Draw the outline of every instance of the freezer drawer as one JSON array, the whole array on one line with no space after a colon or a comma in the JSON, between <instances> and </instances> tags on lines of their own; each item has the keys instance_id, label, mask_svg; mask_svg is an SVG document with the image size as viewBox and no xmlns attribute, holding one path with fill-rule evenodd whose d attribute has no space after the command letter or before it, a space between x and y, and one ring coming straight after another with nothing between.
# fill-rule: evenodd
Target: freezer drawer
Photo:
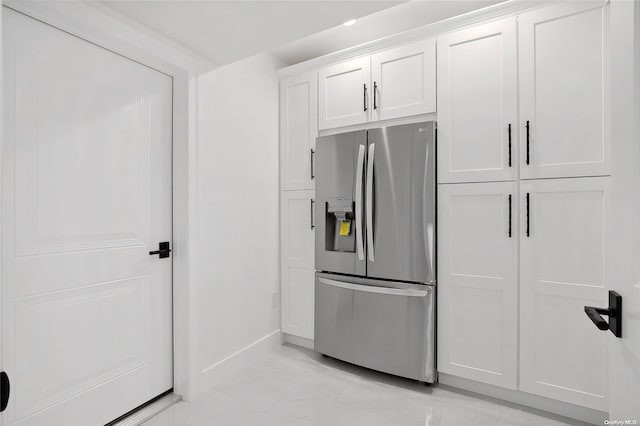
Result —
<instances>
[{"instance_id":1,"label":"freezer drawer","mask_svg":"<svg viewBox=\"0 0 640 426\"><path fill-rule=\"evenodd\" d=\"M387 373L428 382L435 381L434 350L434 286L406 284L317 273L315 293L315 351L352 363Z\"/></svg>"}]
</instances>

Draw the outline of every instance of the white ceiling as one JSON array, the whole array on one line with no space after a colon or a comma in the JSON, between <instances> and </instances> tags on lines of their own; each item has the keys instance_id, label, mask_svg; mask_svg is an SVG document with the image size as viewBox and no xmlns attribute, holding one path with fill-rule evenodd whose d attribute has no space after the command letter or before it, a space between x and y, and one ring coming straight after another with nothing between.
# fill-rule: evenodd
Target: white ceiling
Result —
<instances>
[{"instance_id":1,"label":"white ceiling","mask_svg":"<svg viewBox=\"0 0 640 426\"><path fill-rule=\"evenodd\" d=\"M354 25L347 27L340 25L292 42L274 49L273 53L288 65L293 64L358 45L449 18L505 1L506 0L414 0L361 18Z\"/></svg>"},{"instance_id":2,"label":"white ceiling","mask_svg":"<svg viewBox=\"0 0 640 426\"><path fill-rule=\"evenodd\" d=\"M171 39L186 48L206 58L217 65L223 65L261 52L273 50L277 47L339 25L352 18L359 18L402 3L402 1L317 1L310 0L280 1L264 0L260 1L166 0L109 0L102 3L131 19Z\"/></svg>"},{"instance_id":3,"label":"white ceiling","mask_svg":"<svg viewBox=\"0 0 640 426\"><path fill-rule=\"evenodd\" d=\"M261 52L270 51L289 65L458 15L498 3L505 0L408 0L394 1L370 0L344 1L340 0L290 0L284 1L262 0L256 1L234 0L102 0L103 4L113 13L122 15L160 34L218 66L224 65ZM359 18L354 25L347 27L340 24L352 18Z\"/></svg>"}]
</instances>

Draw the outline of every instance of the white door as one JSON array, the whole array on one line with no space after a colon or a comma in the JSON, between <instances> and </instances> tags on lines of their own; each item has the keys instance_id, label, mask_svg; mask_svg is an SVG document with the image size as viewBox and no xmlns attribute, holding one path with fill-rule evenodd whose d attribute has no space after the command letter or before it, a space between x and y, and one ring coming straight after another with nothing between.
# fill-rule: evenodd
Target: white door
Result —
<instances>
[{"instance_id":1,"label":"white door","mask_svg":"<svg viewBox=\"0 0 640 426\"><path fill-rule=\"evenodd\" d=\"M281 327L283 332L309 339L314 339L314 297L315 275L314 264L315 244L314 191L281 191L281 275L282 309Z\"/></svg>"},{"instance_id":2,"label":"white door","mask_svg":"<svg viewBox=\"0 0 640 426\"><path fill-rule=\"evenodd\" d=\"M9 9L3 9L4 136L2 146L2 364L11 381L11 398L2 419L4 425L103 425L172 387L172 270L171 259L148 255L162 241L171 241L172 80L168 76Z\"/></svg>"},{"instance_id":3,"label":"white door","mask_svg":"<svg viewBox=\"0 0 640 426\"><path fill-rule=\"evenodd\" d=\"M608 65L605 52L608 30L608 7L602 2L566 2L531 12L519 17L519 64L520 90L521 178L564 177L610 175L610 130L607 116L608 110L606 77Z\"/></svg>"},{"instance_id":4,"label":"white door","mask_svg":"<svg viewBox=\"0 0 640 426\"><path fill-rule=\"evenodd\" d=\"M517 182L438 185L438 371L516 390L517 382L518 264L517 251L518 243L517 209Z\"/></svg>"},{"instance_id":5,"label":"white door","mask_svg":"<svg viewBox=\"0 0 640 426\"><path fill-rule=\"evenodd\" d=\"M435 39L427 40L389 50L371 56L372 86L372 103L373 113L372 120L388 119L435 112L436 108L436 52Z\"/></svg>"},{"instance_id":6,"label":"white door","mask_svg":"<svg viewBox=\"0 0 640 426\"><path fill-rule=\"evenodd\" d=\"M560 179L521 181L520 193L521 219L520 241L521 313L520 322L521 390L602 411L607 411L607 359L606 334L594 327L585 314L584 306L609 306L604 284L609 282L608 262L610 214L609 177Z\"/></svg>"},{"instance_id":7,"label":"white door","mask_svg":"<svg viewBox=\"0 0 640 426\"><path fill-rule=\"evenodd\" d=\"M281 189L290 190L313 189L315 185L315 179L313 167L313 161L316 137L318 132L317 121L317 72L313 72L281 80L280 85L281 156Z\"/></svg>"},{"instance_id":8,"label":"white door","mask_svg":"<svg viewBox=\"0 0 640 426\"><path fill-rule=\"evenodd\" d=\"M371 76L370 69L370 57L367 56L324 68L318 72L319 102L319 116L318 125L320 130L364 123L370 120L370 99L372 95L370 80Z\"/></svg>"},{"instance_id":9,"label":"white door","mask_svg":"<svg viewBox=\"0 0 640 426\"><path fill-rule=\"evenodd\" d=\"M451 33L438 38L438 143L439 169L438 178L441 183L511 180L517 179L518 151L517 90L517 54L516 17Z\"/></svg>"}]
</instances>

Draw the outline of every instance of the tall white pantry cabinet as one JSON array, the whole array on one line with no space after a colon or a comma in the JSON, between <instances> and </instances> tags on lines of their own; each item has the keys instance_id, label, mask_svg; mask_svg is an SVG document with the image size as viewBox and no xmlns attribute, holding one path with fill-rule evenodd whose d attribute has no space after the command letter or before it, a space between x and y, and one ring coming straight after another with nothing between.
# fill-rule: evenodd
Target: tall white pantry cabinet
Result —
<instances>
[{"instance_id":1,"label":"tall white pantry cabinet","mask_svg":"<svg viewBox=\"0 0 640 426\"><path fill-rule=\"evenodd\" d=\"M315 179L313 167L313 157L317 133L317 72L311 72L280 80L280 201L281 205L280 214L281 311L281 328L283 332L308 339L313 339L314 326L313 313L314 289L314 257L315 239L313 209L315 194Z\"/></svg>"},{"instance_id":2,"label":"tall white pantry cabinet","mask_svg":"<svg viewBox=\"0 0 640 426\"><path fill-rule=\"evenodd\" d=\"M522 391L606 412L607 406L605 334L593 326L584 313L584 305L607 306L605 286L609 271L609 176L611 172L608 109L607 45L608 7L604 2L575 2L547 6L513 17L438 37L438 175L439 179L438 236L438 371L448 374Z\"/></svg>"}]
</instances>

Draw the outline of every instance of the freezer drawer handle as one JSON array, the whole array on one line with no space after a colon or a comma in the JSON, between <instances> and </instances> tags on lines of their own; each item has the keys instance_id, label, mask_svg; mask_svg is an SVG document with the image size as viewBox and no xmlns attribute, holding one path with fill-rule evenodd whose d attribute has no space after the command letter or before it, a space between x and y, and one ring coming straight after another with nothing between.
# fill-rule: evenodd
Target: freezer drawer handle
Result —
<instances>
[{"instance_id":1,"label":"freezer drawer handle","mask_svg":"<svg viewBox=\"0 0 640 426\"><path fill-rule=\"evenodd\" d=\"M609 308L601 308L589 306L584 306L585 313L600 330L609 330L618 338L622 337L621 328L622 330L622 298L616 291L609 291ZM609 317L609 322L603 319L601 315L605 315Z\"/></svg>"},{"instance_id":2,"label":"freezer drawer handle","mask_svg":"<svg viewBox=\"0 0 640 426\"><path fill-rule=\"evenodd\" d=\"M383 287L368 285L363 285L344 282L323 278L318 278L318 282L328 285L341 288L372 293L395 295L414 297L423 297L428 295L430 290L407 289Z\"/></svg>"}]
</instances>

